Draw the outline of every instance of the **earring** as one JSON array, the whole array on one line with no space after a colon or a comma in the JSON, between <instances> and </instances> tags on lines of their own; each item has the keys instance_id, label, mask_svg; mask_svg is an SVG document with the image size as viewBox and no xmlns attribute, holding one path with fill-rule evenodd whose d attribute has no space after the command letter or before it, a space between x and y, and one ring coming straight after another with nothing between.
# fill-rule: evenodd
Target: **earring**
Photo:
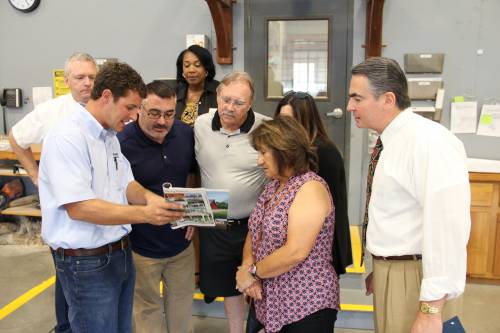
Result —
<instances>
[{"instance_id":1,"label":"earring","mask_svg":"<svg viewBox=\"0 0 500 333\"><path fill-rule=\"evenodd\" d=\"M205 72L205 76L207 77L208 76L208 72Z\"/></svg>"}]
</instances>

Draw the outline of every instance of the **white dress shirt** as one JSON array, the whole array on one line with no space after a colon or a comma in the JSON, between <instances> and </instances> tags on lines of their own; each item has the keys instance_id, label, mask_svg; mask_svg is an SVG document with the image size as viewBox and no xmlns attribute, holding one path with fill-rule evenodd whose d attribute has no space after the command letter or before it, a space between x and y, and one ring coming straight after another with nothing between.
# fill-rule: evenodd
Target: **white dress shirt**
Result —
<instances>
[{"instance_id":1,"label":"white dress shirt","mask_svg":"<svg viewBox=\"0 0 500 333\"><path fill-rule=\"evenodd\" d=\"M466 154L462 143L450 132L439 124L413 113L407 109L398 115L385 129L380 136L384 147L375 170L369 207L369 221L367 233L367 248L370 253L380 256L394 256L414 254L422 254L423 276L421 287L420 300L427 301L440 299L446 295L450 298L458 297L463 292L465 285L467 256L466 247L470 231L470 188L466 163Z\"/></svg>"},{"instance_id":2,"label":"white dress shirt","mask_svg":"<svg viewBox=\"0 0 500 333\"><path fill-rule=\"evenodd\" d=\"M59 121L65 118L73 112L75 105L80 105L74 99L70 92L68 94L52 99L40 104L12 127L12 133L17 143L21 148L25 149L29 148L32 144L40 144L49 130L51 128Z\"/></svg>"}]
</instances>

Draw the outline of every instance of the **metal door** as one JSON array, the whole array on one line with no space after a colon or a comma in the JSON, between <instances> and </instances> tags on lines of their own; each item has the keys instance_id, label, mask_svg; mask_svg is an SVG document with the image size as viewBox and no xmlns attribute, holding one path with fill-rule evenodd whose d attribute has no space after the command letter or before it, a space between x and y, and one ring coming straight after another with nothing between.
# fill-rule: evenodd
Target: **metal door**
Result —
<instances>
[{"instance_id":1,"label":"metal door","mask_svg":"<svg viewBox=\"0 0 500 333\"><path fill-rule=\"evenodd\" d=\"M346 104L347 66L350 66L349 36L350 30L349 26L353 16L349 12L352 0L245 0L245 68L255 80L255 99L253 108L257 112L272 116L278 101L289 90L309 92L315 99L330 136L343 153L345 146L346 115L345 108Z\"/></svg>"}]
</instances>

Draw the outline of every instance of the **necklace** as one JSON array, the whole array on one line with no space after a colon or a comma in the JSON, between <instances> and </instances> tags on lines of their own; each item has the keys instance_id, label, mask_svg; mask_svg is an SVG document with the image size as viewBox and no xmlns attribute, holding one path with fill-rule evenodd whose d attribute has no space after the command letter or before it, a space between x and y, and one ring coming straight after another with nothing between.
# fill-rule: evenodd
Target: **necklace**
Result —
<instances>
[{"instance_id":1,"label":"necklace","mask_svg":"<svg viewBox=\"0 0 500 333\"><path fill-rule=\"evenodd\" d=\"M285 194L289 192L289 189L286 188L287 183L283 184L280 184L276 190L270 198L264 202L263 207L264 212L264 216L269 216L273 212L276 207L282 200ZM264 230L263 222L264 218L262 218L259 223L259 227L257 235L256 244L256 249L259 248L263 237L263 228Z\"/></svg>"},{"instance_id":2,"label":"necklace","mask_svg":"<svg viewBox=\"0 0 500 333\"><path fill-rule=\"evenodd\" d=\"M203 92L203 90L197 91L193 91L188 89L187 97L187 101L193 103L193 102L196 103L198 102Z\"/></svg>"},{"instance_id":3,"label":"necklace","mask_svg":"<svg viewBox=\"0 0 500 333\"><path fill-rule=\"evenodd\" d=\"M285 191L286 183L284 184L279 186L270 198L264 202L264 210L265 210L267 214L273 211L276 206L280 203L284 194L288 192L288 190Z\"/></svg>"}]
</instances>

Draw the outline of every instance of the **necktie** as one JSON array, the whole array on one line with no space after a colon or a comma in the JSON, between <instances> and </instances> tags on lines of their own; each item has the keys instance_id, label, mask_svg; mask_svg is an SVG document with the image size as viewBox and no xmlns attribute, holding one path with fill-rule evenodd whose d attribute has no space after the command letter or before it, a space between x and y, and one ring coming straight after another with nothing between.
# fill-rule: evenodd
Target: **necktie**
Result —
<instances>
[{"instance_id":1,"label":"necktie","mask_svg":"<svg viewBox=\"0 0 500 333\"><path fill-rule=\"evenodd\" d=\"M371 195L372 186L373 178L376 166L378 162L383 146L381 139L378 137L374 148L371 155L370 163L368 169L367 183L366 194L366 200L365 211L362 230L362 238L361 261L361 265L363 265L364 258L364 254L366 243L366 237L368 222L368 208Z\"/></svg>"}]
</instances>

